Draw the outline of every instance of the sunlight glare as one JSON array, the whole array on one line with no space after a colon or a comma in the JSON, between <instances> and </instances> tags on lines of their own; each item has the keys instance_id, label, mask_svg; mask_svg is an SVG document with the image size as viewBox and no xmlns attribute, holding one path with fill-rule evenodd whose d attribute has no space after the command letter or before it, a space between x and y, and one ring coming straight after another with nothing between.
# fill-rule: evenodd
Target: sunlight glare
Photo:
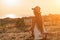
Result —
<instances>
[{"instance_id":1,"label":"sunlight glare","mask_svg":"<svg viewBox=\"0 0 60 40\"><path fill-rule=\"evenodd\" d=\"M21 4L21 0L3 0L2 3L2 4L6 6L11 6L9 7L13 6L16 6Z\"/></svg>"},{"instance_id":2,"label":"sunlight glare","mask_svg":"<svg viewBox=\"0 0 60 40\"><path fill-rule=\"evenodd\" d=\"M12 18L16 18L17 17L13 14L7 14L6 17Z\"/></svg>"},{"instance_id":3,"label":"sunlight glare","mask_svg":"<svg viewBox=\"0 0 60 40\"><path fill-rule=\"evenodd\" d=\"M60 7L60 0L56 0L56 5L59 5Z\"/></svg>"}]
</instances>

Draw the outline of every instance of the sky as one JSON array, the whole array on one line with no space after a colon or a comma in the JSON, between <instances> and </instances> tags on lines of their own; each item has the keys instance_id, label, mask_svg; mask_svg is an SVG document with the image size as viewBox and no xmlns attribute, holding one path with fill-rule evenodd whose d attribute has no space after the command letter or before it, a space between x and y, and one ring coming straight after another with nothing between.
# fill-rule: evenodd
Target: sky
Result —
<instances>
[{"instance_id":1,"label":"sky","mask_svg":"<svg viewBox=\"0 0 60 40\"><path fill-rule=\"evenodd\" d=\"M34 8L36 6L40 6L42 15L47 15L51 13L52 14L60 14L60 0L0 0L0 18L8 16L8 14L12 14L16 16L17 17L23 17L34 16L32 8Z\"/></svg>"}]
</instances>

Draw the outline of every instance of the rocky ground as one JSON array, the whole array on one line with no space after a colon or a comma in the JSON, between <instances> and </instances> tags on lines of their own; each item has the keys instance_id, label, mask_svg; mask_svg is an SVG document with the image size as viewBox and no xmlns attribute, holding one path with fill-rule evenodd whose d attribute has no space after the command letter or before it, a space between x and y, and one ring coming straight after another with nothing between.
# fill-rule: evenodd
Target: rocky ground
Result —
<instances>
[{"instance_id":1,"label":"rocky ground","mask_svg":"<svg viewBox=\"0 0 60 40\"><path fill-rule=\"evenodd\" d=\"M23 32L19 33L0 33L0 40L32 40L34 39L30 37L33 36L27 32Z\"/></svg>"},{"instance_id":2,"label":"rocky ground","mask_svg":"<svg viewBox=\"0 0 60 40\"><path fill-rule=\"evenodd\" d=\"M23 29L23 31L19 29L15 28L17 27L14 27L10 28L0 28L0 40L33 40L32 33L31 31L24 31Z\"/></svg>"}]
</instances>

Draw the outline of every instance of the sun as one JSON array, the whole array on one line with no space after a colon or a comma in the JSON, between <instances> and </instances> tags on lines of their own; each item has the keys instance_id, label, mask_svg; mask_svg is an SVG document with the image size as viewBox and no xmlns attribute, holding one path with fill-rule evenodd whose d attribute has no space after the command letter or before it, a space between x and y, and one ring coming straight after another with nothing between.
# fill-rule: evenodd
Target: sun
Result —
<instances>
[{"instance_id":1,"label":"sun","mask_svg":"<svg viewBox=\"0 0 60 40\"><path fill-rule=\"evenodd\" d=\"M21 0L2 0L2 4L5 6L11 7L12 6L17 6L21 4Z\"/></svg>"},{"instance_id":2,"label":"sun","mask_svg":"<svg viewBox=\"0 0 60 40\"><path fill-rule=\"evenodd\" d=\"M17 17L13 14L8 14L4 17L15 18Z\"/></svg>"}]
</instances>

